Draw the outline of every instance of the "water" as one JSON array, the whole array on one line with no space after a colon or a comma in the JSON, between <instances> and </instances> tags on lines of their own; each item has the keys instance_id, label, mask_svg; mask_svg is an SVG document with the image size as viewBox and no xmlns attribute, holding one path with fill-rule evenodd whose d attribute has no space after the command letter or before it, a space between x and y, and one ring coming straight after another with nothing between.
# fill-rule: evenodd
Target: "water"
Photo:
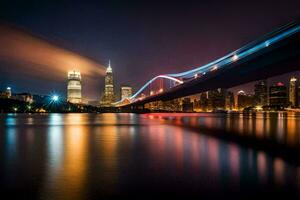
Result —
<instances>
[{"instance_id":1,"label":"water","mask_svg":"<svg viewBox=\"0 0 300 200\"><path fill-rule=\"evenodd\" d=\"M230 197L246 197L260 195L300 195L300 165L289 158L282 157L280 153L278 155L268 148L252 147L253 144L246 144L243 139L254 139L266 144L273 143L297 153L300 142L300 118L297 114L276 113L270 114L244 115L208 114L146 114L142 115L130 114L52 114L38 115L16 114L0 115L0 190L2 194L41 199L87 199L104 197L133 196L143 197L167 195L171 196L186 195L197 195L214 196L231 195ZM236 136L240 140L231 140L235 137L223 138L225 134Z\"/></svg>"}]
</instances>

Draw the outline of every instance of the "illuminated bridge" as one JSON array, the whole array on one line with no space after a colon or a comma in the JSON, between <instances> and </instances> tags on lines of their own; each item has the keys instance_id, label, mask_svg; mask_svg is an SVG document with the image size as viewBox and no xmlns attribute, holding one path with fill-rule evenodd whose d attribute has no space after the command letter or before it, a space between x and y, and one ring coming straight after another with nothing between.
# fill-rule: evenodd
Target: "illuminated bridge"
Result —
<instances>
[{"instance_id":1,"label":"illuminated bridge","mask_svg":"<svg viewBox=\"0 0 300 200\"><path fill-rule=\"evenodd\" d=\"M180 73L159 75L150 80L144 85L133 95L128 99L116 103L120 106L137 106L156 101L164 101L191 95L219 88L230 88L242 84L267 78L300 69L300 21L296 21L279 28L244 46L218 59L207 64L185 72ZM152 83L159 81L160 85L156 91L152 90ZM166 79L169 83L167 89L161 87L162 83L166 83Z\"/></svg>"}]
</instances>

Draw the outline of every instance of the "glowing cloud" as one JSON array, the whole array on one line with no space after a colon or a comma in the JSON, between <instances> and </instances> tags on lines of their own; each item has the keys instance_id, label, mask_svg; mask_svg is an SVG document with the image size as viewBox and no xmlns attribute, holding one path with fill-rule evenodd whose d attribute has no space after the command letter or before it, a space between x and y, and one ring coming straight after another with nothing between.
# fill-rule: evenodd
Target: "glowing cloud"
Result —
<instances>
[{"instance_id":1,"label":"glowing cloud","mask_svg":"<svg viewBox=\"0 0 300 200\"><path fill-rule=\"evenodd\" d=\"M0 24L0 42L1 46L0 51L0 60L13 64L18 69L18 73L26 74L26 76L31 76L48 79L49 80L65 80L67 76L67 72L74 69L79 70L84 77L93 77L105 75L105 67L89 58L83 56L71 51L57 46L26 32L6 25ZM7 70L16 70L14 69L4 69Z\"/></svg>"}]
</instances>

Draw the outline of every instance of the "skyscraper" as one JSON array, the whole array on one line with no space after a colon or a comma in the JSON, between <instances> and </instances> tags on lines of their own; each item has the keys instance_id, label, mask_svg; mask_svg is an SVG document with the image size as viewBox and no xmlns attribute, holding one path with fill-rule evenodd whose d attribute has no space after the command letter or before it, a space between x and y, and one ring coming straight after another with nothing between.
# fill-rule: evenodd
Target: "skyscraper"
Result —
<instances>
[{"instance_id":1,"label":"skyscraper","mask_svg":"<svg viewBox=\"0 0 300 200\"><path fill-rule=\"evenodd\" d=\"M111 66L109 60L109 65L106 71L105 81L105 85L104 92L102 96L102 98L100 104L102 106L112 106L112 104L114 101L114 97L115 97L114 93L114 89L113 74Z\"/></svg>"},{"instance_id":2,"label":"skyscraper","mask_svg":"<svg viewBox=\"0 0 300 200\"><path fill-rule=\"evenodd\" d=\"M295 107L297 106L297 79L294 77L293 76L290 80L289 85L289 102L290 106Z\"/></svg>"},{"instance_id":3,"label":"skyscraper","mask_svg":"<svg viewBox=\"0 0 300 200\"><path fill-rule=\"evenodd\" d=\"M269 98L270 106L285 107L286 107L288 102L287 101L287 89L285 85L283 83L279 82L278 83L270 87L269 94Z\"/></svg>"},{"instance_id":4,"label":"skyscraper","mask_svg":"<svg viewBox=\"0 0 300 200\"><path fill-rule=\"evenodd\" d=\"M260 81L256 84L255 84L254 89L255 95L254 93L255 103L257 106L263 106L268 105L268 89L267 82L266 80L262 80Z\"/></svg>"},{"instance_id":5,"label":"skyscraper","mask_svg":"<svg viewBox=\"0 0 300 200\"><path fill-rule=\"evenodd\" d=\"M121 89L121 100L130 98L132 95L132 88L128 86L122 86Z\"/></svg>"},{"instance_id":6,"label":"skyscraper","mask_svg":"<svg viewBox=\"0 0 300 200\"><path fill-rule=\"evenodd\" d=\"M71 103L81 103L82 98L81 91L81 75L79 71L69 71L68 73L68 77L67 94L67 101Z\"/></svg>"}]
</instances>

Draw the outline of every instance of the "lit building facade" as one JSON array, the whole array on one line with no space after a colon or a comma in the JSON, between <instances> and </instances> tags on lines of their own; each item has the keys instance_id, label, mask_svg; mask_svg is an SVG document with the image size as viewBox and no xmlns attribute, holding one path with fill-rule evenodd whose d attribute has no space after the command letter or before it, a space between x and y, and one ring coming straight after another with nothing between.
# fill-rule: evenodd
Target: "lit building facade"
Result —
<instances>
[{"instance_id":1,"label":"lit building facade","mask_svg":"<svg viewBox=\"0 0 300 200\"><path fill-rule=\"evenodd\" d=\"M130 98L132 95L132 88L128 86L122 86L121 89L121 100Z\"/></svg>"},{"instance_id":2,"label":"lit building facade","mask_svg":"<svg viewBox=\"0 0 300 200\"><path fill-rule=\"evenodd\" d=\"M109 65L106 71L105 81L105 85L104 92L101 99L100 104L102 106L112 106L112 104L114 101L115 100L114 89L113 72L109 61Z\"/></svg>"},{"instance_id":3,"label":"lit building facade","mask_svg":"<svg viewBox=\"0 0 300 200\"><path fill-rule=\"evenodd\" d=\"M285 85L283 83L279 82L278 83L270 87L269 92L269 98L270 106L285 107L287 106L288 102L287 89Z\"/></svg>"},{"instance_id":4,"label":"lit building facade","mask_svg":"<svg viewBox=\"0 0 300 200\"><path fill-rule=\"evenodd\" d=\"M11 98L12 94L11 89L12 88L8 87L6 89L6 93L5 91L7 98Z\"/></svg>"},{"instance_id":5,"label":"lit building facade","mask_svg":"<svg viewBox=\"0 0 300 200\"><path fill-rule=\"evenodd\" d=\"M67 94L67 100L68 102L77 104L82 102L82 96L81 92L82 88L81 83L81 75L79 71L69 71L68 73L68 77Z\"/></svg>"},{"instance_id":6,"label":"lit building facade","mask_svg":"<svg viewBox=\"0 0 300 200\"><path fill-rule=\"evenodd\" d=\"M289 103L291 107L296 107L297 105L297 79L294 77L293 76L290 80L289 85Z\"/></svg>"},{"instance_id":7,"label":"lit building facade","mask_svg":"<svg viewBox=\"0 0 300 200\"><path fill-rule=\"evenodd\" d=\"M268 87L267 82L266 80L262 80L260 81L256 84L255 84L254 88L254 92L255 104L257 106L264 106L268 105Z\"/></svg>"}]
</instances>

